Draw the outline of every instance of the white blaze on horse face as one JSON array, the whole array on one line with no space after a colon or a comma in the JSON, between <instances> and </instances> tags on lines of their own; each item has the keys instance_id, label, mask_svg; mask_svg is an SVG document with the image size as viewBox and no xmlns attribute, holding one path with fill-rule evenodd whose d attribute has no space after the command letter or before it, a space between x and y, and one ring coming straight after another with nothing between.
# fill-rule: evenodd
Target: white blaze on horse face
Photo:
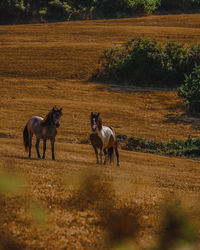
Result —
<instances>
[{"instance_id":1,"label":"white blaze on horse face","mask_svg":"<svg viewBox=\"0 0 200 250\"><path fill-rule=\"evenodd\" d=\"M93 118L92 129L94 132L96 130L97 126L95 119L96 118Z\"/></svg>"},{"instance_id":2,"label":"white blaze on horse face","mask_svg":"<svg viewBox=\"0 0 200 250\"><path fill-rule=\"evenodd\" d=\"M106 126L102 126L102 127L101 131L98 131L98 134L101 139L103 143L103 149L107 148L108 146L111 135L115 138L115 134L113 132L110 128Z\"/></svg>"}]
</instances>

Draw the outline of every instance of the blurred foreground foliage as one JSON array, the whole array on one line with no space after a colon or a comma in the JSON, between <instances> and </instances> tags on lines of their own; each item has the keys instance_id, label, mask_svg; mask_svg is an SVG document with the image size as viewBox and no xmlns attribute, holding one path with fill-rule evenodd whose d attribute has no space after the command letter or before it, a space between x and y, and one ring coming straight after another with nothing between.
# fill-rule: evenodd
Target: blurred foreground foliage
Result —
<instances>
[{"instance_id":1,"label":"blurred foreground foliage","mask_svg":"<svg viewBox=\"0 0 200 250\"><path fill-rule=\"evenodd\" d=\"M65 183L66 187L70 189L70 194L69 198L63 201L62 208L69 211L73 210L89 212L93 211L99 219L95 221L95 226L101 228L103 232L102 243L97 242L96 246L100 245L107 249L137 249L138 239L140 233L148 227L148 231L156 223L160 225L157 230L158 236L157 247L154 247L155 250L170 250L182 248L190 246L190 249L195 249L196 241L196 230L189 215L183 209L180 202L175 199L175 202L167 201L164 205L160 203L156 205L157 221L149 221L153 209L155 211L155 205L146 202L142 203L134 201L125 202L124 200L119 198L115 191L112 178L100 171L87 171L78 174L76 179L74 175L70 183ZM15 184L16 180L8 176L4 177L1 175L0 181L2 186L6 187L0 195L0 249L27 249L26 242L20 238L20 230L25 230L21 227L17 228L17 223L23 223L29 231L36 221L37 232L45 231L47 227L38 228L41 224L45 224L45 209L37 202L28 201L17 193L10 194L20 186ZM18 219L19 214L19 210L25 211L31 214L34 220L29 220L26 215L21 215ZM9 231L4 231L5 225L12 225L18 233L12 236L12 228L9 228ZM7 181L15 183L11 187L7 188ZM33 234L34 242L38 238ZM18 190L23 189L22 185ZM152 249L150 245L148 249ZM48 245L50 248L50 241Z\"/></svg>"}]
</instances>

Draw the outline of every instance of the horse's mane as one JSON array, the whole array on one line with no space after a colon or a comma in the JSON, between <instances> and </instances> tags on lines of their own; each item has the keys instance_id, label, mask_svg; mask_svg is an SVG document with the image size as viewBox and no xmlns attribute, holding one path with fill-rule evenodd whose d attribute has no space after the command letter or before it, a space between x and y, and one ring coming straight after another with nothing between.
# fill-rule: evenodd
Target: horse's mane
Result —
<instances>
[{"instance_id":1,"label":"horse's mane","mask_svg":"<svg viewBox=\"0 0 200 250\"><path fill-rule=\"evenodd\" d=\"M50 111L46 116L44 119L44 120L41 121L41 124L43 127L51 125L52 119L52 111Z\"/></svg>"}]
</instances>

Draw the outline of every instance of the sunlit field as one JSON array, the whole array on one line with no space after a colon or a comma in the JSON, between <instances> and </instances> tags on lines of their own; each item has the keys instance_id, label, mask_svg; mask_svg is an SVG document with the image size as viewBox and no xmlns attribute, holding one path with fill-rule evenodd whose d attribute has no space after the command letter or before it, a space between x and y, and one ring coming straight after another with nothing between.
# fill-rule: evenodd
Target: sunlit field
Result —
<instances>
[{"instance_id":1,"label":"sunlit field","mask_svg":"<svg viewBox=\"0 0 200 250\"><path fill-rule=\"evenodd\" d=\"M185 106L177 95L175 90L128 88L88 81L97 66L100 52L104 49L120 45L135 37L143 36L157 39L162 45L171 39L184 44L200 43L200 15L168 15L116 20L82 21L44 24L0 26L0 105L0 174L0 241L3 249L8 246L18 249L116 249L121 246L133 249L162 249L163 218L169 201L184 210L190 217L189 221L195 229L196 233L191 245L200 246L200 225L198 220L200 204L199 194L200 188L200 159L171 157L128 151L119 148L120 167L116 167L116 161L110 165L97 165L93 149L89 142L90 128L90 115L92 111L101 113L103 124L114 127L117 134L147 138L162 142L174 139L186 139L190 136L195 138L199 136L200 119L187 116ZM54 105L64 108L55 144L55 161L51 160L50 142L47 142L46 160L37 159L34 139L32 149L32 159L28 159L28 155L23 146L22 133L27 121L34 115L45 117ZM42 142L39 148L42 154Z\"/></svg>"}]
</instances>

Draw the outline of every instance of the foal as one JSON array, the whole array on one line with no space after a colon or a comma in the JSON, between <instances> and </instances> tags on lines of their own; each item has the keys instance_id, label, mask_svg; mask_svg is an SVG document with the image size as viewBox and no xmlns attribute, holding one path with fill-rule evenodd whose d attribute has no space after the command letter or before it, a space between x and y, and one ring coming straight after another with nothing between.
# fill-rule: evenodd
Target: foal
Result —
<instances>
[{"instance_id":1,"label":"foal","mask_svg":"<svg viewBox=\"0 0 200 250\"><path fill-rule=\"evenodd\" d=\"M32 137L33 137L34 133L36 137L36 149L38 158L40 158L39 147L40 139L44 140L43 141L43 159L45 159L46 144L46 140L50 139L51 143L52 156L52 160L55 160L54 149L55 138L57 134L57 129L60 125L60 118L62 115L62 108L58 109L54 106L53 108L47 115L45 119L41 117L35 116L30 119L27 123L24 129L23 134L23 138L25 149L27 152L29 149L29 158L31 158Z\"/></svg>"},{"instance_id":2,"label":"foal","mask_svg":"<svg viewBox=\"0 0 200 250\"><path fill-rule=\"evenodd\" d=\"M119 159L118 145L116 136L113 128L112 127L102 126L102 122L100 118L99 117L100 113L95 113L91 112L91 126L92 132L90 136L91 143L95 151L97 162L96 162L98 165L99 161L97 148L98 149L99 147L100 151L100 164L102 164L102 153L104 150L104 164L106 164L108 158L110 157L110 161L112 160L113 156L113 149L115 150L117 161L117 166L120 166ZM108 149L108 154L107 152Z\"/></svg>"}]
</instances>

